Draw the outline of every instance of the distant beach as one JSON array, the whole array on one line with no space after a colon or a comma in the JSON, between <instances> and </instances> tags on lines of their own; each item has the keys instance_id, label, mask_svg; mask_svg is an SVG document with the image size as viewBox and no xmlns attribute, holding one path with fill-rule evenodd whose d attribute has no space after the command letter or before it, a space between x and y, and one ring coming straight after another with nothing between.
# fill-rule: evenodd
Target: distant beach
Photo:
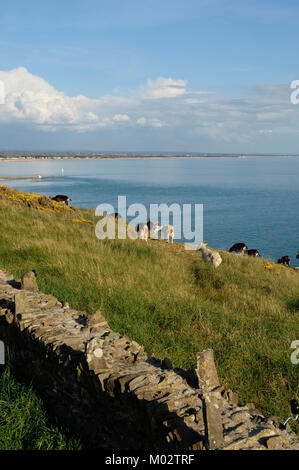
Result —
<instances>
[{"instance_id":1,"label":"distant beach","mask_svg":"<svg viewBox=\"0 0 299 470\"><path fill-rule=\"evenodd\" d=\"M130 156L100 157L30 157L22 157L4 158L0 158L0 162L11 162L26 161L30 162L41 161L78 161L101 160L134 160L157 159L191 159L189 158L195 159L218 158L246 158L243 156L182 156L174 156L171 155L167 156Z\"/></svg>"},{"instance_id":2,"label":"distant beach","mask_svg":"<svg viewBox=\"0 0 299 470\"><path fill-rule=\"evenodd\" d=\"M0 162L27 162L72 161L94 161L99 160L103 161L116 160L145 160L150 159L154 160L181 159L222 159L273 158L282 158L299 157L299 155L288 155L238 154L191 154L185 153L149 154L127 153L121 154L115 153L100 154L82 153L82 155L70 152L65 154L63 154L52 152L39 154L28 152L20 155L18 152L0 152Z\"/></svg>"}]
</instances>

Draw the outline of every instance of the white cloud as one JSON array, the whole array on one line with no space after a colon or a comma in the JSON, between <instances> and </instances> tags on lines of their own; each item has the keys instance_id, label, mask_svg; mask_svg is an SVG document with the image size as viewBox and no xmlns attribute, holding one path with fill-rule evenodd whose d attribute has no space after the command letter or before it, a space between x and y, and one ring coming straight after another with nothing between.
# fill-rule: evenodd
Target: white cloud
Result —
<instances>
[{"instance_id":1,"label":"white cloud","mask_svg":"<svg viewBox=\"0 0 299 470\"><path fill-rule=\"evenodd\" d=\"M142 118L137 119L136 123L141 126L150 126L156 128L161 128L165 126L165 122L162 121L158 119L153 118L149 119L151 118L140 117Z\"/></svg>"},{"instance_id":2,"label":"white cloud","mask_svg":"<svg viewBox=\"0 0 299 470\"><path fill-rule=\"evenodd\" d=\"M50 128L56 125L60 125L71 126L75 128L83 124L87 125L94 125L98 122L99 117L92 109L91 100L83 96L73 97L66 96L64 93L56 90L43 79L34 75L29 73L25 68L21 67L10 71L0 72L0 78L5 84L6 93L4 106L1 106L0 121L28 121L38 125Z\"/></svg>"},{"instance_id":3,"label":"white cloud","mask_svg":"<svg viewBox=\"0 0 299 470\"><path fill-rule=\"evenodd\" d=\"M98 130L127 128L134 139L134 128L149 134L159 130L167 135L171 147L177 137L181 142L195 141L214 142L221 147L221 143L241 143L254 142L257 138L267 140L267 136L273 134L272 139L285 135L292 135L298 139L299 106L290 104L290 85L259 85L248 91L247 96L233 99L214 92L204 91L189 91L187 80L159 77L155 79L148 79L145 84L125 94L107 95L92 99L82 95L71 97L57 90L44 79L29 73L24 67L7 71L0 71L0 81L4 84L6 95L4 104L0 104L0 123L25 123L36 129L51 132L68 130L79 133Z\"/></svg>"},{"instance_id":4,"label":"white cloud","mask_svg":"<svg viewBox=\"0 0 299 470\"><path fill-rule=\"evenodd\" d=\"M73 97L68 96L62 92L57 90L43 79L30 73L23 66L9 71L0 71L0 80L5 84L6 92L5 101L0 110L0 122L29 122L38 126L46 131L53 131L57 128L65 127L81 132L111 126L129 123L131 119L126 108L136 108L143 99L154 100L169 97L173 98L185 92L186 81L160 77L156 80L149 79L146 85L137 90L129 97L106 95L96 99L91 99L82 95ZM157 118L151 117L146 119L144 123L138 122L140 124L158 128L163 127L164 122Z\"/></svg>"},{"instance_id":5,"label":"white cloud","mask_svg":"<svg viewBox=\"0 0 299 470\"><path fill-rule=\"evenodd\" d=\"M112 121L118 122L125 121L129 121L130 119L130 117L126 114L115 114L112 119Z\"/></svg>"},{"instance_id":6,"label":"white cloud","mask_svg":"<svg viewBox=\"0 0 299 470\"><path fill-rule=\"evenodd\" d=\"M271 129L262 129L258 132L262 135L271 135L273 132L273 130Z\"/></svg>"},{"instance_id":7,"label":"white cloud","mask_svg":"<svg viewBox=\"0 0 299 470\"><path fill-rule=\"evenodd\" d=\"M24 67L21 67L10 71L0 71L0 79L5 85L6 93L4 103L0 109L0 122L30 122L37 125L44 130L49 131L53 131L57 128L62 126L76 130L80 132L94 129L98 127L105 127L115 125L118 123L129 121L131 117L126 113L115 112L116 107L121 107L127 104L130 100L124 98L112 96L104 96L98 99L91 99L81 95L73 97L68 96L62 92L58 91L43 79L28 72Z\"/></svg>"},{"instance_id":8,"label":"white cloud","mask_svg":"<svg viewBox=\"0 0 299 470\"><path fill-rule=\"evenodd\" d=\"M281 116L282 115L278 112L262 112L257 114L257 118L261 120L275 120L280 118Z\"/></svg>"},{"instance_id":9,"label":"white cloud","mask_svg":"<svg viewBox=\"0 0 299 470\"><path fill-rule=\"evenodd\" d=\"M184 103L189 104L198 104L202 102L202 101L196 98L189 98L185 99Z\"/></svg>"},{"instance_id":10,"label":"white cloud","mask_svg":"<svg viewBox=\"0 0 299 470\"><path fill-rule=\"evenodd\" d=\"M139 88L139 96L143 99L150 99L173 98L186 94L186 90L187 80L174 80L171 78L166 78L160 77L155 80L148 79L146 85Z\"/></svg>"}]
</instances>

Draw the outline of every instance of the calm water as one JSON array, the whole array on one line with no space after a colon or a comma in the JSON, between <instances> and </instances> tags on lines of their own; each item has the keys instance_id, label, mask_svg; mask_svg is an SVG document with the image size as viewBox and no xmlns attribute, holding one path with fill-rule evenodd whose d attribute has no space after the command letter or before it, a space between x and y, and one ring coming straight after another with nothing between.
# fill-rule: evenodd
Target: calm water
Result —
<instances>
[{"instance_id":1,"label":"calm water","mask_svg":"<svg viewBox=\"0 0 299 470\"><path fill-rule=\"evenodd\" d=\"M142 203L148 207L150 203L204 204L204 229L203 238L208 241L210 246L220 249L227 249L236 242L245 242L249 247L258 249L261 255L276 260L283 255L290 255L292 266L299 266L299 261L295 257L299 249L299 157L257 157L255 158L227 158L132 160L11 162L0 162L0 176L47 175L61 175L61 169L64 168L64 178L35 181L6 181L0 183L25 192L33 192L50 196L58 194L66 194L70 196L73 205L89 208L94 208L99 204L104 202L112 204L117 212L117 195L126 195L128 205L136 202Z\"/></svg>"}]
</instances>

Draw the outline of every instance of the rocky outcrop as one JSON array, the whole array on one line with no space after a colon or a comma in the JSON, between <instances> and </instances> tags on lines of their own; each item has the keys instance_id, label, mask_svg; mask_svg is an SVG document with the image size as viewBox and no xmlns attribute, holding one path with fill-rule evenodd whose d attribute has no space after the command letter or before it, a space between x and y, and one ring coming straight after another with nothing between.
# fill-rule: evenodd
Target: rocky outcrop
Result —
<instances>
[{"instance_id":1,"label":"rocky outcrop","mask_svg":"<svg viewBox=\"0 0 299 470\"><path fill-rule=\"evenodd\" d=\"M68 304L61 304L55 297L41 293L35 287L35 276L28 274L19 283L7 272L0 270L0 338L9 348L11 359L19 371L34 384L50 411L60 418L60 420L87 438L91 447L101 449L146 450L261 449L299 449L299 438L288 428L284 430L276 418L266 418L252 405L238 406L238 396L231 391L226 391L220 386L211 349L198 354L196 371L187 371L173 368L170 359L159 360L148 355L142 346L126 336L113 332L99 310L93 315L71 309Z\"/></svg>"}]
</instances>

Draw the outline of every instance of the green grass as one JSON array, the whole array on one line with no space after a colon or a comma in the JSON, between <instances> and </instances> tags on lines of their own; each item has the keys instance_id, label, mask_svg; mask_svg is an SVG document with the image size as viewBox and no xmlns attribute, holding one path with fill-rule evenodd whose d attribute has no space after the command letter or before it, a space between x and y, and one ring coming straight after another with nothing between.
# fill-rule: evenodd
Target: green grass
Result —
<instances>
[{"instance_id":1,"label":"green grass","mask_svg":"<svg viewBox=\"0 0 299 470\"><path fill-rule=\"evenodd\" d=\"M0 199L1 220L0 229L0 265L19 278L25 271L36 269L40 290L55 295L60 301L68 301L72 307L93 314L99 307L114 330L127 335L145 346L146 351L158 357L169 357L176 367L190 368L195 366L196 352L208 348L214 348L217 369L222 384L238 393L241 403L252 402L266 415L275 414L282 420L290 414L289 400L298 397L298 367L290 362L291 343L299 337L298 317L299 303L299 273L291 269L275 265L274 271L264 267L270 261L238 256L221 251L223 262L218 269L204 263L199 252L185 252L180 244L168 244L162 240L156 241L107 240L101 241L96 238L94 228L97 221L92 211L78 210L74 212L51 213L14 205ZM94 225L72 222L74 217L88 219ZM292 424L293 429L298 430L298 425Z\"/></svg>"},{"instance_id":2,"label":"green grass","mask_svg":"<svg viewBox=\"0 0 299 470\"><path fill-rule=\"evenodd\" d=\"M9 362L0 376L0 450L79 450L83 447L80 439L72 434L57 423L51 421L46 412L40 397L36 393L31 386L25 385L19 382L14 375L13 368Z\"/></svg>"}]
</instances>

